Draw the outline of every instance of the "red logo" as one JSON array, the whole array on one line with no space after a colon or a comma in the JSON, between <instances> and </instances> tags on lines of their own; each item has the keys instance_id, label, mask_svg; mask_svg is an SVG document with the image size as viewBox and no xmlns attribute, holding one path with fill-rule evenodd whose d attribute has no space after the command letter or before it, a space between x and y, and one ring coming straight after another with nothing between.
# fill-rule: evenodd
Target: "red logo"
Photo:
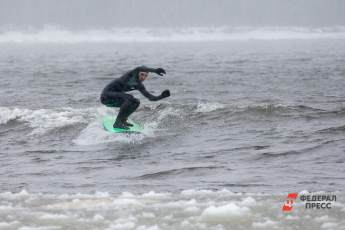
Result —
<instances>
[{"instance_id":1,"label":"red logo","mask_svg":"<svg viewBox=\"0 0 345 230\"><path fill-rule=\"evenodd\" d=\"M293 205L292 207L294 201L297 199L298 195L298 193L289 193L287 197L286 201L283 206L282 209L283 212L288 212L292 211L293 207Z\"/></svg>"}]
</instances>

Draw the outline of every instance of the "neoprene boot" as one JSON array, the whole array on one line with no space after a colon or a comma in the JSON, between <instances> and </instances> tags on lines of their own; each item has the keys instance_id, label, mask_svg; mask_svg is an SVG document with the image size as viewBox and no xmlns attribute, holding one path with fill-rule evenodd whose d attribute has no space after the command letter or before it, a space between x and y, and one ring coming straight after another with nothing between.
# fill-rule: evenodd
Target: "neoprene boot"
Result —
<instances>
[{"instance_id":1,"label":"neoprene boot","mask_svg":"<svg viewBox=\"0 0 345 230\"><path fill-rule=\"evenodd\" d=\"M129 129L129 128L124 122L116 120L114 124L113 125L114 128L125 129Z\"/></svg>"},{"instance_id":2,"label":"neoprene boot","mask_svg":"<svg viewBox=\"0 0 345 230\"><path fill-rule=\"evenodd\" d=\"M120 109L120 111L118 115L114 124L113 125L114 128L127 129L128 129L130 128L126 125L123 109Z\"/></svg>"},{"instance_id":3,"label":"neoprene boot","mask_svg":"<svg viewBox=\"0 0 345 230\"><path fill-rule=\"evenodd\" d=\"M131 127L134 125L130 123L126 121L125 120L125 125Z\"/></svg>"},{"instance_id":4,"label":"neoprene boot","mask_svg":"<svg viewBox=\"0 0 345 230\"><path fill-rule=\"evenodd\" d=\"M123 119L124 122L123 122L125 125L130 127L134 125L132 124L127 121L128 120L128 116L126 113L126 115Z\"/></svg>"}]
</instances>

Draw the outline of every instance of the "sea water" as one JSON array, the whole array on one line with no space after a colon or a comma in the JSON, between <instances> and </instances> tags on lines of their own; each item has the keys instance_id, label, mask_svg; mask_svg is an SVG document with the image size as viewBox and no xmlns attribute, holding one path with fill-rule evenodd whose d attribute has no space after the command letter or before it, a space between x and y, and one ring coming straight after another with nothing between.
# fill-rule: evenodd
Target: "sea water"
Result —
<instances>
[{"instance_id":1,"label":"sea water","mask_svg":"<svg viewBox=\"0 0 345 230\"><path fill-rule=\"evenodd\" d=\"M10 31L0 34L0 229L193 229L344 229L345 149L345 94L345 44L343 28L304 29L300 28L274 28L268 29L190 28L182 31L141 29L136 31L123 32L119 29L111 32L95 31L80 33L49 29L34 33ZM117 115L117 109L107 108L99 103L100 92L110 81L138 65L164 68L168 72L164 78L152 73L144 83L148 90L156 95L169 88L172 97L152 103L137 92L130 92L142 102L132 119L144 125L144 133L136 135L115 135L104 131L101 122L104 115ZM338 197L330 209L306 209L299 195L292 212L284 213L281 208L290 192L330 195ZM142 34L143 40L137 40L133 34Z\"/></svg>"}]
</instances>

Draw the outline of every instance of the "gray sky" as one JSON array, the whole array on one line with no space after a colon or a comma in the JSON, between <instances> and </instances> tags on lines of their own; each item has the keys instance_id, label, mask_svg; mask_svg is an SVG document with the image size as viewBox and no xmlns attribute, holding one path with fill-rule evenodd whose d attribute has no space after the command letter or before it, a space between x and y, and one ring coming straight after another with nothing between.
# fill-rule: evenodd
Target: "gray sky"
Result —
<instances>
[{"instance_id":1,"label":"gray sky","mask_svg":"<svg viewBox=\"0 0 345 230\"><path fill-rule=\"evenodd\" d=\"M322 26L345 25L345 0L0 0L0 26L2 27L10 25L14 27L40 27L47 24L77 29L94 28L105 28L123 26L141 26L145 27L162 26L216 26L220 25L239 26Z\"/></svg>"}]
</instances>

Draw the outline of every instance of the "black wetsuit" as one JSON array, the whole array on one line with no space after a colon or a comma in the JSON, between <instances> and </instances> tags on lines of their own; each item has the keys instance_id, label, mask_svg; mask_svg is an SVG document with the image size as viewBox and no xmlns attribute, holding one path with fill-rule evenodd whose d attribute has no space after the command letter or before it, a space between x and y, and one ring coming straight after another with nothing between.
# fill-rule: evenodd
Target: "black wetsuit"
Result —
<instances>
[{"instance_id":1,"label":"black wetsuit","mask_svg":"<svg viewBox=\"0 0 345 230\"><path fill-rule=\"evenodd\" d=\"M101 103L109 107L120 107L119 113L115 123L126 123L128 116L134 112L138 108L140 101L136 98L129 94L125 93L126 92L134 90L138 90L147 98L152 101L156 101L165 98L163 95L157 96L152 95L147 91L142 83L138 78L139 72L152 72L156 73L157 69L149 68L144 66L140 66L128 72L119 78L116 79L109 83L104 89L101 95Z\"/></svg>"}]
</instances>

